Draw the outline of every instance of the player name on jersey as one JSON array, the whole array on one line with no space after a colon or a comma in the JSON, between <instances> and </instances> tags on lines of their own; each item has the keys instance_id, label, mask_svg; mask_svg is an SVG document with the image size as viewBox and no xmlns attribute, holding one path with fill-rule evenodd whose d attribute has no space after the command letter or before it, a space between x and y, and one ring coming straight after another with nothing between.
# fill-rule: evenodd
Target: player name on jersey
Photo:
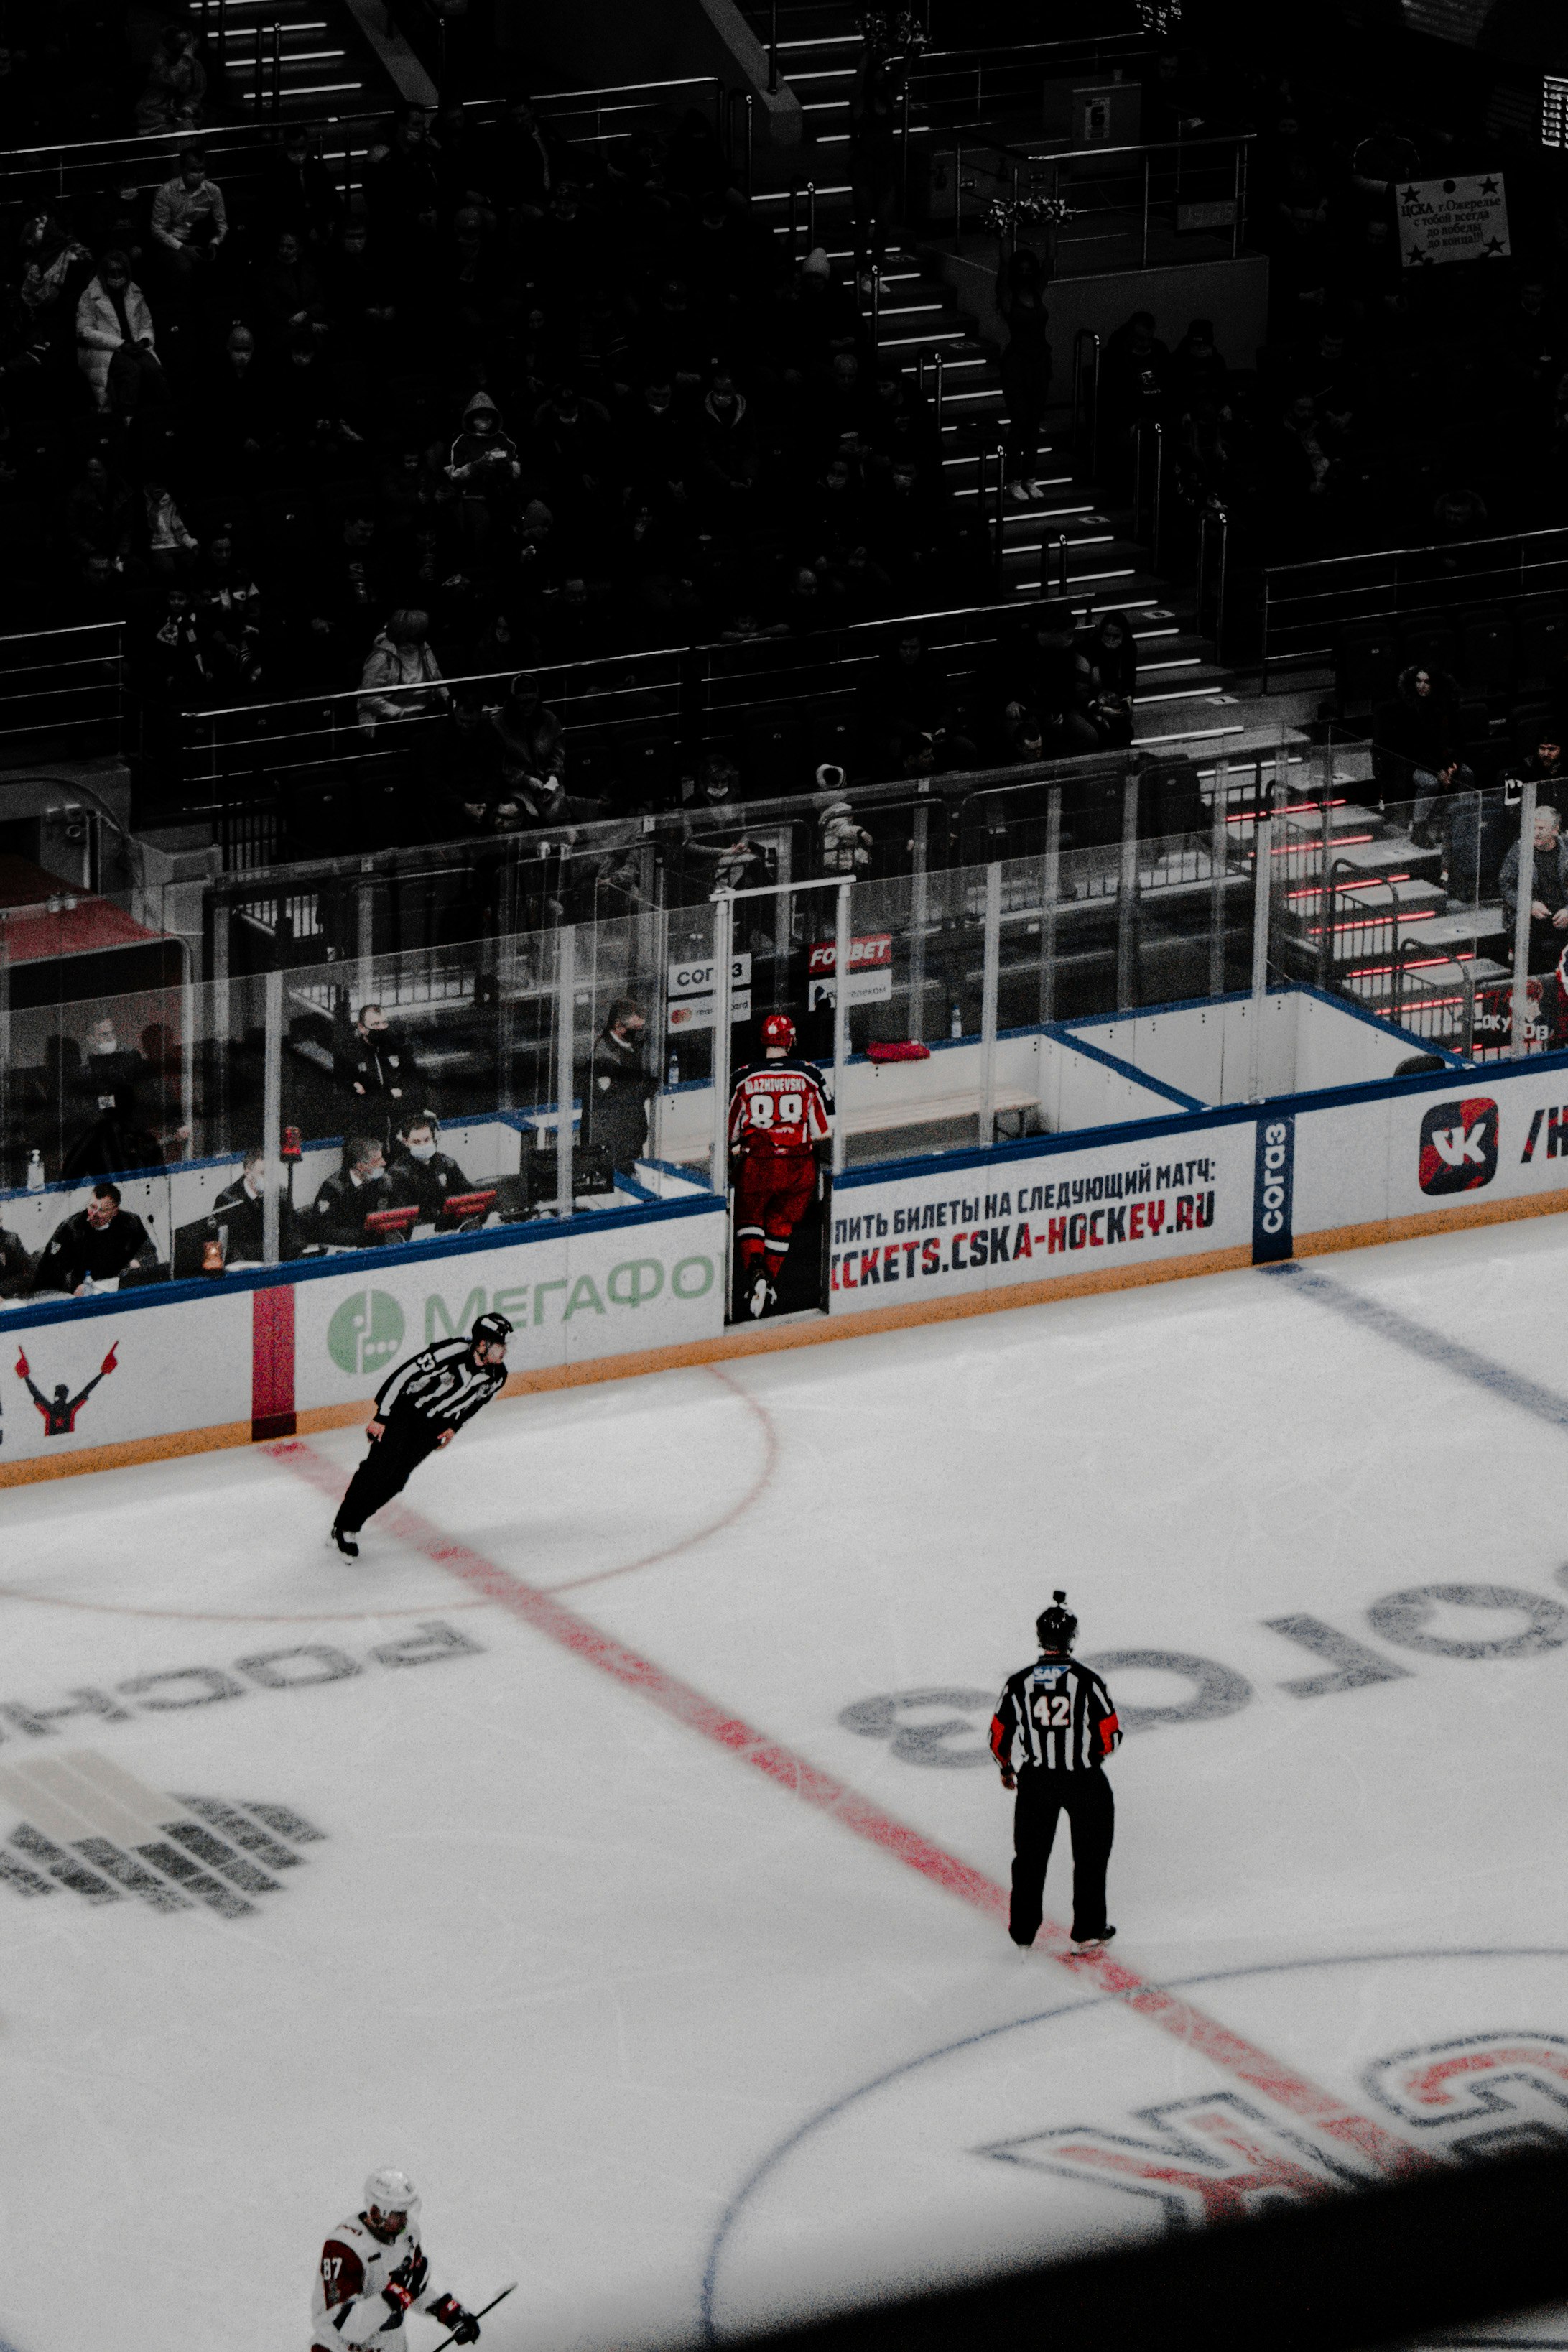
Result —
<instances>
[{"instance_id":1,"label":"player name on jersey","mask_svg":"<svg viewBox=\"0 0 1568 2352\"><path fill-rule=\"evenodd\" d=\"M793 1058L765 1063L739 1073L731 1094L730 1143L745 1152L809 1152L830 1135L828 1102L821 1073L810 1064Z\"/></svg>"}]
</instances>

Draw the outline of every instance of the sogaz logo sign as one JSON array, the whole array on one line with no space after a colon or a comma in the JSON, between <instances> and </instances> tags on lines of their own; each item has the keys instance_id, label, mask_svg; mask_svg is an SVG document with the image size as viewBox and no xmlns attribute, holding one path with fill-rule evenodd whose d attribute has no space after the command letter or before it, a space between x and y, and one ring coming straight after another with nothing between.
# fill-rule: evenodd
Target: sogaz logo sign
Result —
<instances>
[{"instance_id":1,"label":"sogaz logo sign","mask_svg":"<svg viewBox=\"0 0 1568 2352\"><path fill-rule=\"evenodd\" d=\"M1252 1263L1268 1264L1289 1260L1293 1255L1293 1215L1292 1212L1294 1123L1293 1113L1259 1120L1256 1133Z\"/></svg>"},{"instance_id":2,"label":"sogaz logo sign","mask_svg":"<svg viewBox=\"0 0 1568 2352\"><path fill-rule=\"evenodd\" d=\"M354 1377L382 1370L402 1348L405 1327L403 1313L395 1298L382 1291L365 1290L344 1300L334 1313L328 1327L327 1342L331 1360L345 1372Z\"/></svg>"}]
</instances>

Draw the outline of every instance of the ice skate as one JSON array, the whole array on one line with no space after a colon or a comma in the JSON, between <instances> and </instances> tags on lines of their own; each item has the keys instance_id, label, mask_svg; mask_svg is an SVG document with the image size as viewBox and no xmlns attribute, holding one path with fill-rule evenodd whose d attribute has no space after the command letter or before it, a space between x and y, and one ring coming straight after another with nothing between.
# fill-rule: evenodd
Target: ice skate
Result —
<instances>
[{"instance_id":1,"label":"ice skate","mask_svg":"<svg viewBox=\"0 0 1568 2352\"><path fill-rule=\"evenodd\" d=\"M1117 1931L1114 1926L1108 1926L1098 1933L1085 1937L1081 1937L1074 1933L1071 1939L1075 1948L1082 1951L1102 1948L1114 1938Z\"/></svg>"},{"instance_id":2,"label":"ice skate","mask_svg":"<svg viewBox=\"0 0 1568 2352\"><path fill-rule=\"evenodd\" d=\"M758 1273L753 1281L747 1294L747 1308L753 1318L761 1318L776 1296L764 1273Z\"/></svg>"},{"instance_id":3,"label":"ice skate","mask_svg":"<svg viewBox=\"0 0 1568 2352\"><path fill-rule=\"evenodd\" d=\"M360 1547L354 1538L334 1522L327 1538L329 1544L336 1547L337 1550L347 1559L353 1559L359 1558Z\"/></svg>"}]
</instances>

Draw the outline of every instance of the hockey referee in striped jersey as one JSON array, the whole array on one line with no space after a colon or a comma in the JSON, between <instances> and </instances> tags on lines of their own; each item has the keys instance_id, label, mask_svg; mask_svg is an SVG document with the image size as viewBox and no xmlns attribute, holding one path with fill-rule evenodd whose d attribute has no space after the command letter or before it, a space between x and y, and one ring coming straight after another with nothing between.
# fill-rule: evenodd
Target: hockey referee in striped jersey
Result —
<instances>
[{"instance_id":1,"label":"hockey referee in striped jersey","mask_svg":"<svg viewBox=\"0 0 1568 2352\"><path fill-rule=\"evenodd\" d=\"M478 1317L468 1338L439 1342L394 1369L377 1395L374 1412L366 1428L371 1448L355 1473L340 1507L328 1539L348 1559L359 1557L358 1535L366 1519L401 1492L415 1468L433 1452L449 1444L458 1429L497 1394L506 1381L506 1348L514 1328L506 1317L491 1312Z\"/></svg>"},{"instance_id":2,"label":"hockey referee in striped jersey","mask_svg":"<svg viewBox=\"0 0 1568 2352\"><path fill-rule=\"evenodd\" d=\"M1073 1944L1082 1948L1106 1944L1117 1931L1106 1922L1105 1878L1114 1830L1114 1801L1103 1768L1123 1736L1110 1695L1097 1673L1070 1656L1079 1624L1060 1590L1036 1623L1040 1653L1038 1662L1008 1678L991 1724L990 1743L1005 1789L1016 1791L1009 1933L1015 1945L1030 1946L1041 1923L1045 1877L1060 1814L1065 1810L1071 1825L1073 1860Z\"/></svg>"}]
</instances>

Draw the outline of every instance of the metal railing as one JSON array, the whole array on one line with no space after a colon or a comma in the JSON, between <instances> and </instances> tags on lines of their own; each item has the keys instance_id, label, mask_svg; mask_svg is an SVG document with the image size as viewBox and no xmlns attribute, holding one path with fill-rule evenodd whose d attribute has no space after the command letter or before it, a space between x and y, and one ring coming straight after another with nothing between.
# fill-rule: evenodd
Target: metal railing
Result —
<instances>
[{"instance_id":1,"label":"metal railing","mask_svg":"<svg viewBox=\"0 0 1568 2352\"><path fill-rule=\"evenodd\" d=\"M1212 636L1217 662L1224 663L1228 639L1228 593L1229 582L1228 550L1229 517L1226 503L1212 496L1206 499L1198 516L1195 583L1198 634Z\"/></svg>"},{"instance_id":2,"label":"metal railing","mask_svg":"<svg viewBox=\"0 0 1568 2352\"><path fill-rule=\"evenodd\" d=\"M1165 465L1165 426L1158 418L1139 423L1134 434L1134 482L1131 537L1150 546L1152 568L1157 572L1161 565L1162 524L1166 486Z\"/></svg>"},{"instance_id":3,"label":"metal railing","mask_svg":"<svg viewBox=\"0 0 1568 2352\"><path fill-rule=\"evenodd\" d=\"M125 751L126 682L123 624L116 621L14 634L0 638L0 766L34 762L56 746L77 756Z\"/></svg>"},{"instance_id":4,"label":"metal railing","mask_svg":"<svg viewBox=\"0 0 1568 2352\"><path fill-rule=\"evenodd\" d=\"M883 878L831 872L769 875L688 902L661 894L606 916L580 896L548 911L542 924L528 887L522 845L510 845L515 887L499 893L497 922L486 935L387 950L381 944L381 887L344 861L332 954L311 951L285 909L305 901L298 874L254 877L214 928L205 978L188 970L159 982L62 1003L34 1000L10 1007L12 1053L0 1087L0 1187L17 1181L37 1151L49 1181L68 1182L106 1164L87 1159L83 1145L102 1120L96 1069L85 1047L106 1018L118 1037L115 1083L134 1100L128 1124L178 1180L178 1200L165 1200L159 1257L181 1268L183 1228L188 1257L204 1211L235 1171L214 1174L212 1158L288 1128L319 1139L347 1131L386 1138L389 1104L355 1100L350 1024L360 1006L378 1003L403 1034L413 1106L489 1133L518 1164L518 1130L559 1138L588 1046L615 999L632 993L646 1009L659 1077L670 1078L667 1055L679 1054L674 1083L658 1090L664 1157L711 1166L735 1021L793 1009L808 1049L821 1054L831 1034L840 1069L873 1038L944 1039L971 1049L965 1074L902 1089L863 1069L840 1104L872 1146L855 1155L895 1159L924 1148L918 1132L932 1116L983 1124L1001 1106L997 1080L1008 1034L1060 1016L1115 1011L1193 992L1190 976L1208 971L1220 990L1238 971L1250 892L1244 846L1220 840L1223 872L1209 869L1210 827L1201 815L1193 835L1145 839L1140 828L1139 780L1134 771L1106 779L1116 836L1085 850L1070 846L1061 823L1069 787L1047 787L1052 812L1042 855L988 857L945 870L916 856L906 872ZM876 940L887 990L851 1003L847 989L834 991L827 1011L804 982L801 949L832 941L835 973L851 971L851 937ZM671 1018L672 967L686 960L717 967L706 1006L686 1003ZM336 1152L307 1145L307 1197L338 1164ZM730 949L746 958L749 1003L727 1003ZM467 1146L485 1147L484 1132L458 1146L470 1176L494 1187L499 1163L474 1166ZM65 1204L35 1204L51 1226Z\"/></svg>"},{"instance_id":5,"label":"metal railing","mask_svg":"<svg viewBox=\"0 0 1568 2352\"><path fill-rule=\"evenodd\" d=\"M1265 568L1263 578L1263 657L1266 672L1332 660L1342 631L1353 625L1391 620L1437 621L1472 606L1568 593L1568 526L1553 526L1532 531L1453 542L1346 554Z\"/></svg>"},{"instance_id":6,"label":"metal railing","mask_svg":"<svg viewBox=\"0 0 1568 2352\"><path fill-rule=\"evenodd\" d=\"M889 992L831 1013L842 1056L873 1038L937 1039L982 1047L981 1103L1002 1108L995 1045L1039 1023L1196 998L1314 981L1395 1032L1395 1052L1357 1074L1390 1073L1406 1040L1464 1055L1559 1049L1568 1010L1528 975L1528 907L1514 926L1514 970L1477 957L1475 943L1504 929L1496 904L1469 906L1434 940L1431 906L1442 894L1417 871L1406 811L1371 811L1348 797L1335 749L1283 745L1190 775L1182 802L1162 798L1154 767L1120 753L1019 774L983 770L950 781L963 794L963 824L941 842L938 795L901 778L856 798L856 814L894 816L908 854L896 871L855 876L853 935L884 940ZM714 952L719 902L736 918L735 950L750 957L751 1014L799 1001L801 943L831 935L810 913L849 877L799 858L743 885L683 888L678 859L635 826L622 826L620 849L646 857L646 887L612 904L584 884L585 844L493 843L492 920L455 938L437 914L422 938L386 943L399 893L444 855L456 877L472 845L388 860L362 857L225 877L210 886L204 979L172 979L99 1003L14 1006L9 1134L0 1157L12 1171L41 1148L52 1171L93 1108L74 1045L107 1012L122 1037L141 1035L141 1085L162 1089L159 1120L184 1159L228 1150L255 1134L264 1018L289 1075L284 1118L322 1136L347 1109L340 1061L352 1009L375 1000L418 1037L421 1098L458 1120L553 1113L573 1051L563 1047L559 972L568 969L599 1022L606 1003L628 991L647 999L654 1037L680 1040L680 1094L711 1081L714 1023L664 1022L670 958ZM682 1134L673 1157L706 1160L712 1105L664 1105ZM1529 793L1489 811L1493 860L1533 824ZM776 835L790 803L747 808L748 838ZM1216 1100L1259 1093L1257 1070L1227 1076ZM678 816L658 828L672 852L691 823ZM874 1157L924 1148L890 1135Z\"/></svg>"},{"instance_id":7,"label":"metal railing","mask_svg":"<svg viewBox=\"0 0 1568 2352\"><path fill-rule=\"evenodd\" d=\"M726 94L724 114L724 142L726 156L732 169L740 169L744 192L748 200L753 194L755 132L755 95L750 89L731 87ZM742 127L738 135L737 129L737 116Z\"/></svg>"},{"instance_id":8,"label":"metal railing","mask_svg":"<svg viewBox=\"0 0 1568 2352\"><path fill-rule=\"evenodd\" d=\"M1132 79L1158 54L1145 34L1134 32L982 47L957 46L923 51L909 66L908 85L929 123L947 126L956 120L987 120L1010 100L1039 112L1042 79L1064 79L1077 73L1119 72Z\"/></svg>"},{"instance_id":9,"label":"metal railing","mask_svg":"<svg viewBox=\"0 0 1568 2352\"><path fill-rule=\"evenodd\" d=\"M1082 327L1074 336L1071 370L1071 436L1074 474L1092 480L1097 475L1099 455L1101 338L1095 331ZM1090 354L1088 369L1090 390L1084 394L1084 353Z\"/></svg>"},{"instance_id":10,"label":"metal railing","mask_svg":"<svg viewBox=\"0 0 1568 2352\"><path fill-rule=\"evenodd\" d=\"M1246 236L1251 132L1150 143L1062 149L1044 140L1026 144L999 138L991 126L975 121L933 136L929 218L932 230L946 234L956 253L965 236L989 231L993 207L1001 206L1026 219L1031 204L1040 209L1040 236L1056 278L1240 255Z\"/></svg>"},{"instance_id":11,"label":"metal railing","mask_svg":"<svg viewBox=\"0 0 1568 2352\"><path fill-rule=\"evenodd\" d=\"M55 142L0 153L0 199L14 205L41 205L110 184L147 191L170 176L184 146L199 142L208 153L213 173L228 189L266 170L277 142L272 124L258 135L263 77L259 69L250 113L244 122L211 124L195 132ZM566 144L596 145L624 140L681 103L706 107L716 137L726 137L724 85L715 74L541 92L532 100L536 111ZM391 100L386 105L291 113L288 127L312 132L339 192L346 195L361 184L371 145L387 130ZM486 129L499 120L506 102L498 98L465 101L465 111ZM258 23L255 33L259 53L265 28Z\"/></svg>"},{"instance_id":12,"label":"metal railing","mask_svg":"<svg viewBox=\"0 0 1568 2352\"><path fill-rule=\"evenodd\" d=\"M710 743L730 742L746 725L771 716L821 720L835 709L850 709L878 657L909 630L921 631L933 655L974 658L1019 623L1016 609L987 603L855 624L806 636L661 648L531 668L545 701L559 712L574 745L633 743L643 753L660 745L695 761ZM368 729L361 723L361 691L351 687L334 693L187 711L181 716L184 744L180 782L191 805L214 804L255 794L290 772L337 770L363 776L438 731L443 721L413 718ZM451 692L492 704L502 700L516 669L460 675L442 681ZM1000 482L992 483L988 452L983 452L988 541L994 559L999 533Z\"/></svg>"}]
</instances>

